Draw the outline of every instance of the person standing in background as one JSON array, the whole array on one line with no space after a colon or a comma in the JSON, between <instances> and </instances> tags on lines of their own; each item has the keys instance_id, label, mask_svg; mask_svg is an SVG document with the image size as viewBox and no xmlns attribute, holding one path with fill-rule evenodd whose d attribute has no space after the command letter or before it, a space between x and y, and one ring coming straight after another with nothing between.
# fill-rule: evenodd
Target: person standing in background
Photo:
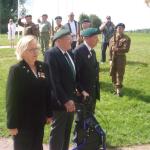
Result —
<instances>
[{"instance_id":1,"label":"person standing in background","mask_svg":"<svg viewBox=\"0 0 150 150\"><path fill-rule=\"evenodd\" d=\"M42 17L42 22L39 18L38 20L39 26L40 38L40 42L43 55L44 55L45 51L49 49L49 45L51 32L51 25L49 21L47 21L48 17L48 15L47 14L43 14Z\"/></svg>"},{"instance_id":2,"label":"person standing in background","mask_svg":"<svg viewBox=\"0 0 150 150\"><path fill-rule=\"evenodd\" d=\"M54 31L55 34L57 32L64 26L60 23L62 23L62 17L61 16L57 16L56 18L55 16L56 25Z\"/></svg>"},{"instance_id":3,"label":"person standing in background","mask_svg":"<svg viewBox=\"0 0 150 150\"><path fill-rule=\"evenodd\" d=\"M26 15L25 18L26 23L25 21L25 23L20 20L24 19L24 17L18 19L18 25L22 26L24 29L24 35L33 35L38 38L39 32L39 31L35 23L32 22L32 15Z\"/></svg>"},{"instance_id":4,"label":"person standing in background","mask_svg":"<svg viewBox=\"0 0 150 150\"><path fill-rule=\"evenodd\" d=\"M79 38L80 34L80 28L79 23L75 20L74 19L74 13L72 12L68 15L69 21L68 19L68 24L67 22L64 26L69 29L70 32L72 37L72 43L71 44L72 50L77 46L77 42Z\"/></svg>"},{"instance_id":5,"label":"person standing in background","mask_svg":"<svg viewBox=\"0 0 150 150\"><path fill-rule=\"evenodd\" d=\"M14 48L15 37L16 29L16 25L13 21L13 19L9 19L8 28L8 39L10 42L11 49L12 48Z\"/></svg>"},{"instance_id":6,"label":"person standing in background","mask_svg":"<svg viewBox=\"0 0 150 150\"><path fill-rule=\"evenodd\" d=\"M123 79L125 71L126 61L126 56L125 54L129 51L130 47L131 39L125 34L124 33L125 25L123 23L119 23L116 27L116 32L112 38L111 37L109 45L110 55L110 74L112 78L112 82L114 87L115 93L118 96L122 96Z\"/></svg>"},{"instance_id":7,"label":"person standing in background","mask_svg":"<svg viewBox=\"0 0 150 150\"><path fill-rule=\"evenodd\" d=\"M105 61L106 63L106 50L109 45L109 41L110 39L113 35L114 30L115 26L111 20L111 18L112 17L108 16L106 17L106 21L103 23L102 24L99 28L102 33L102 38L101 53L101 63L102 65Z\"/></svg>"}]
</instances>

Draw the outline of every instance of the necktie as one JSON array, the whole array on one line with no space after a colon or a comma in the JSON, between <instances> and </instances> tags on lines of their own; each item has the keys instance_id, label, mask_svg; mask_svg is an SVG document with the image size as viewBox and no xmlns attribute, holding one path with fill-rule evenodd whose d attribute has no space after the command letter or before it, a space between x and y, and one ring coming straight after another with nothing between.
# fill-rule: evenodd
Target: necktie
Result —
<instances>
[{"instance_id":1,"label":"necktie","mask_svg":"<svg viewBox=\"0 0 150 150\"><path fill-rule=\"evenodd\" d=\"M64 55L68 63L73 74L74 79L75 79L76 73L73 65L67 53L64 53Z\"/></svg>"},{"instance_id":2,"label":"necktie","mask_svg":"<svg viewBox=\"0 0 150 150\"><path fill-rule=\"evenodd\" d=\"M93 62L96 63L96 54L94 50L95 49L91 49L92 59L93 57Z\"/></svg>"}]
</instances>

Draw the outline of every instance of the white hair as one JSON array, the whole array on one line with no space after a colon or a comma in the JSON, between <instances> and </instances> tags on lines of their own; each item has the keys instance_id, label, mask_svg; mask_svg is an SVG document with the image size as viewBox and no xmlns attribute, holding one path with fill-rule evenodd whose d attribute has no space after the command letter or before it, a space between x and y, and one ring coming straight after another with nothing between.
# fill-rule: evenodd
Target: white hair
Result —
<instances>
[{"instance_id":1,"label":"white hair","mask_svg":"<svg viewBox=\"0 0 150 150\"><path fill-rule=\"evenodd\" d=\"M37 43L38 46L38 42L36 37L32 35L26 35L24 36L18 41L15 53L17 58L17 60L22 60L22 54L27 50L29 45L31 41L35 40Z\"/></svg>"}]
</instances>

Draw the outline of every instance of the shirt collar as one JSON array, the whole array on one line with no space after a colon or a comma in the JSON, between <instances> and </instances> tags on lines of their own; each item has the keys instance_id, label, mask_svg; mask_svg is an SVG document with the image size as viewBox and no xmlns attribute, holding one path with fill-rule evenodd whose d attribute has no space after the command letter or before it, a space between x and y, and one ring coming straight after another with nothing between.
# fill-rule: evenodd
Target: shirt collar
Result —
<instances>
[{"instance_id":1,"label":"shirt collar","mask_svg":"<svg viewBox=\"0 0 150 150\"><path fill-rule=\"evenodd\" d=\"M67 51L65 51L58 47L59 49L62 53L63 54L67 53Z\"/></svg>"},{"instance_id":2,"label":"shirt collar","mask_svg":"<svg viewBox=\"0 0 150 150\"><path fill-rule=\"evenodd\" d=\"M89 51L90 53L92 49L86 42L85 40L84 43L88 49Z\"/></svg>"}]
</instances>

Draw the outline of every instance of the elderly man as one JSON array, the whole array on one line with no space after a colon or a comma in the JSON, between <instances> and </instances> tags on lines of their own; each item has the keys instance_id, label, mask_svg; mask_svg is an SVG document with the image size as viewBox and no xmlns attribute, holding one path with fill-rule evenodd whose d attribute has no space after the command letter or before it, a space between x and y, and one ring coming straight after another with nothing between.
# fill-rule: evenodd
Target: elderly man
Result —
<instances>
[{"instance_id":1,"label":"elderly man","mask_svg":"<svg viewBox=\"0 0 150 150\"><path fill-rule=\"evenodd\" d=\"M125 52L126 54L129 51L131 40L128 36L124 34L125 25L123 23L119 23L116 27L116 33L114 35L110 40L109 48L110 50L110 74L112 77L112 81L114 85L115 90L115 94L119 95L117 96L122 96L121 90L123 85L122 86L123 81L123 77L125 72L126 58Z\"/></svg>"},{"instance_id":2,"label":"elderly man","mask_svg":"<svg viewBox=\"0 0 150 150\"><path fill-rule=\"evenodd\" d=\"M50 138L50 150L68 150L69 145L70 135L73 119L75 109L75 105L74 103L76 91L75 90L75 84L76 72L74 62L72 57L69 53L68 50L72 49L71 48L71 38L70 31L66 29L61 29L54 35L53 42L55 43L55 47L52 48L45 53L45 62L48 63L52 70L52 72L54 83L56 87L56 92L57 98L55 99L57 100L52 102L53 114L52 128Z\"/></svg>"},{"instance_id":3,"label":"elderly man","mask_svg":"<svg viewBox=\"0 0 150 150\"><path fill-rule=\"evenodd\" d=\"M79 102L84 102L89 101L86 103L89 103L88 108L88 112L92 113L93 115L95 111L96 99L100 99L100 94L99 75L99 65L97 61L95 52L93 48L97 45L98 41L98 36L99 32L98 29L94 28L87 28L81 32L82 37L83 35L84 42L74 50L76 66L77 74L77 87L79 98ZM77 114L75 130L76 135L76 143L79 148L82 144L82 146L81 150L95 150L99 148L100 142L100 138L97 133L92 131L94 129L89 128L89 130L85 131L84 127L83 119L80 120L80 118L84 118L80 114ZM86 142L86 143L83 142L87 141ZM86 105L85 108L86 110Z\"/></svg>"},{"instance_id":4,"label":"elderly man","mask_svg":"<svg viewBox=\"0 0 150 150\"><path fill-rule=\"evenodd\" d=\"M69 21L68 19L68 24L67 22L64 26L69 29L70 33L71 31L72 40L72 44L71 45L73 50L75 47L76 47L78 39L79 39L80 32L79 23L78 22L74 20L74 13L72 12L68 15Z\"/></svg>"}]
</instances>

